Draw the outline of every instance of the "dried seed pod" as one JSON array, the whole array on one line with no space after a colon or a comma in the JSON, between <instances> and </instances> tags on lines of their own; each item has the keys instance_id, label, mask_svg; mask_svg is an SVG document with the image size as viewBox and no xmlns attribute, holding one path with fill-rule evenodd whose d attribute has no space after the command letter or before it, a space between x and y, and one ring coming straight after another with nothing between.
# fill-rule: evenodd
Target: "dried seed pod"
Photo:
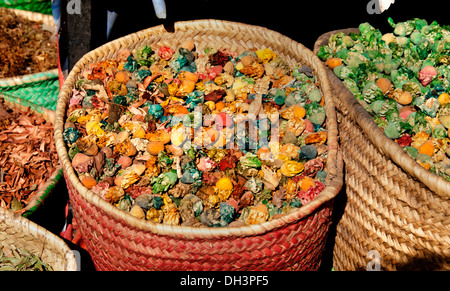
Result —
<instances>
[{"instance_id":1,"label":"dried seed pod","mask_svg":"<svg viewBox=\"0 0 450 291\"><path fill-rule=\"evenodd\" d=\"M327 133L324 131L320 131L318 132L309 134L305 139L305 143L308 144L319 144L317 145L324 144L326 141L327 137Z\"/></svg>"},{"instance_id":2,"label":"dried seed pod","mask_svg":"<svg viewBox=\"0 0 450 291\"><path fill-rule=\"evenodd\" d=\"M153 141L148 143L147 148L148 153L154 156L156 156L162 151L164 151L164 143L159 141Z\"/></svg>"},{"instance_id":3,"label":"dried seed pod","mask_svg":"<svg viewBox=\"0 0 450 291\"><path fill-rule=\"evenodd\" d=\"M179 212L177 208L176 207L169 209L169 212L164 215L163 222L164 224L175 225L179 225L181 217Z\"/></svg>"},{"instance_id":4,"label":"dried seed pod","mask_svg":"<svg viewBox=\"0 0 450 291\"><path fill-rule=\"evenodd\" d=\"M268 209L266 205L261 203L251 208L247 218L245 221L246 224L251 224L249 225L255 224L262 223L268 220L269 216L269 212Z\"/></svg>"},{"instance_id":5,"label":"dried seed pod","mask_svg":"<svg viewBox=\"0 0 450 291\"><path fill-rule=\"evenodd\" d=\"M338 58L330 58L324 63L331 69L333 69L338 66L342 65L342 59Z\"/></svg>"},{"instance_id":6,"label":"dried seed pod","mask_svg":"<svg viewBox=\"0 0 450 291\"><path fill-rule=\"evenodd\" d=\"M80 175L80 178L79 176L81 183L88 189L93 189L91 188L98 184L95 178L89 174L83 174L85 175Z\"/></svg>"},{"instance_id":7,"label":"dried seed pod","mask_svg":"<svg viewBox=\"0 0 450 291\"><path fill-rule=\"evenodd\" d=\"M114 154L124 155L129 157L133 156L137 154L137 150L136 148L131 141L127 138L122 142L117 143L115 147L114 148Z\"/></svg>"},{"instance_id":8,"label":"dried seed pod","mask_svg":"<svg viewBox=\"0 0 450 291\"><path fill-rule=\"evenodd\" d=\"M393 88L393 86L390 80L386 78L379 78L376 83L377 86L381 89L383 94L385 94L392 90Z\"/></svg>"},{"instance_id":9,"label":"dried seed pod","mask_svg":"<svg viewBox=\"0 0 450 291\"><path fill-rule=\"evenodd\" d=\"M111 203L114 203L119 201L125 194L124 190L121 187L115 186L109 188L104 198L105 198L105 200Z\"/></svg>"},{"instance_id":10,"label":"dried seed pod","mask_svg":"<svg viewBox=\"0 0 450 291\"><path fill-rule=\"evenodd\" d=\"M129 213L135 217L142 219L144 219L146 216L146 214L144 210L138 205L133 205Z\"/></svg>"},{"instance_id":11,"label":"dried seed pod","mask_svg":"<svg viewBox=\"0 0 450 291\"><path fill-rule=\"evenodd\" d=\"M163 211L162 210L158 210L153 207L149 209L146 214L146 219L150 221L152 221L156 223L160 223L163 221L164 215Z\"/></svg>"},{"instance_id":12,"label":"dried seed pod","mask_svg":"<svg viewBox=\"0 0 450 291\"><path fill-rule=\"evenodd\" d=\"M81 153L77 153L73 158L72 161L72 165L75 170L79 173L85 173L89 172L92 166L94 161L92 157L86 155Z\"/></svg>"}]
</instances>

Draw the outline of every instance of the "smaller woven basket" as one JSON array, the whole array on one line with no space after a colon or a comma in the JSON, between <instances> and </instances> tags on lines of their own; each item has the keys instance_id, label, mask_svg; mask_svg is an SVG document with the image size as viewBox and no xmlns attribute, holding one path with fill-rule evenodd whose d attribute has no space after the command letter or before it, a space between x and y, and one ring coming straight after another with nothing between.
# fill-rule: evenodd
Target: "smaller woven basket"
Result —
<instances>
[{"instance_id":1,"label":"smaller woven basket","mask_svg":"<svg viewBox=\"0 0 450 291\"><path fill-rule=\"evenodd\" d=\"M58 68L44 72L0 79L0 95L4 100L6 106L23 111L31 110L35 114L43 117L45 120L54 124L55 120L55 111L59 89L58 72ZM20 211L24 217L30 217L49 195L53 190L62 177L62 169L59 165L52 175L40 189L33 196L26 207ZM41 21L46 24L50 25L54 25L54 21L52 16L42 14L33 12L11 9L18 15L33 21Z\"/></svg>"},{"instance_id":2,"label":"smaller woven basket","mask_svg":"<svg viewBox=\"0 0 450 291\"><path fill-rule=\"evenodd\" d=\"M73 252L62 239L40 226L25 218L11 211L0 207L0 248L5 247L12 250L21 249L25 249L37 256L44 262L48 264L56 271L77 271L77 265L75 257Z\"/></svg>"},{"instance_id":3,"label":"smaller woven basket","mask_svg":"<svg viewBox=\"0 0 450 291\"><path fill-rule=\"evenodd\" d=\"M2 7L22 10L40 13L50 15L52 14L52 1L50 0L0 0L0 7Z\"/></svg>"},{"instance_id":4,"label":"smaller woven basket","mask_svg":"<svg viewBox=\"0 0 450 291\"><path fill-rule=\"evenodd\" d=\"M398 144L386 137L373 120L370 114L361 106L352 94L328 67L327 72L332 89L337 112L340 136L340 145L343 152L345 167L345 180L347 201L343 215L338 224L334 250L334 269L339 270L363 270L376 264L383 270L450 270L450 182L426 170L404 152ZM322 46L328 44L329 37L339 31L346 33L360 33L357 28L332 31L324 34L315 42L314 53Z\"/></svg>"},{"instance_id":5,"label":"smaller woven basket","mask_svg":"<svg viewBox=\"0 0 450 291\"><path fill-rule=\"evenodd\" d=\"M197 270L201 271L226 270L317 270L321 261L331 220L333 200L342 187L342 159L338 150L338 138L336 116L328 82L322 63L313 53L302 45L276 32L261 27L238 23L215 20L199 20L175 23L173 32L169 32L161 25L135 33L106 44L85 55L74 67L65 81L58 99L57 116L55 127L55 141L69 191L70 202L83 239L97 269L102 270ZM121 48L134 49L146 45L154 47L167 46L176 47L186 40L193 40L199 50L208 46L218 48L226 48L239 52L255 48L269 48L292 65L300 62L309 66L314 70L324 97L327 117L328 143L327 176L326 187L315 199L294 212L279 218L259 224L239 227L209 228L200 228L156 223L136 218L110 204L83 186L72 167L62 135L66 111L73 88L86 67L92 63L114 57Z\"/></svg>"}]
</instances>

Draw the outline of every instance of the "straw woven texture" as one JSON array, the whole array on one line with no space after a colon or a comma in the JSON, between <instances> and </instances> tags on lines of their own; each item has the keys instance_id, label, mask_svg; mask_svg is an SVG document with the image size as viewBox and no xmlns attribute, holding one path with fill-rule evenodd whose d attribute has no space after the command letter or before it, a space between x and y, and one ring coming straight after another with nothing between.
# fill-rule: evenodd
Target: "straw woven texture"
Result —
<instances>
[{"instance_id":1,"label":"straw woven texture","mask_svg":"<svg viewBox=\"0 0 450 291\"><path fill-rule=\"evenodd\" d=\"M13 212L0 207L0 248L3 247L14 250L23 248L36 255L44 262L50 265L56 271L76 271L77 267L74 254L62 239L42 227L23 217Z\"/></svg>"},{"instance_id":2,"label":"straw woven texture","mask_svg":"<svg viewBox=\"0 0 450 291\"><path fill-rule=\"evenodd\" d=\"M397 143L386 137L373 121L369 113L361 106L350 92L331 70L326 69L335 98L341 142L345 167L345 180L347 200L344 213L338 225L334 253L334 269L339 270L364 270L373 258L367 252L374 250L380 254L380 265L382 270L450 270L450 183L438 176L426 170L406 154ZM316 42L314 50L316 53L321 46L327 44L331 35L338 31L332 31L321 36ZM358 29L344 29L344 33L359 32Z\"/></svg>"},{"instance_id":3,"label":"straw woven texture","mask_svg":"<svg viewBox=\"0 0 450 291\"><path fill-rule=\"evenodd\" d=\"M330 94L330 89L322 64L314 54L303 46L276 32L260 27L230 22L214 20L200 20L175 23L174 32L168 32L162 25L138 32L109 43L87 54L76 64L63 85L58 100L55 128L55 141L69 190L70 201L84 241L97 269L102 270L289 270L316 270L319 266L331 219L333 199L342 187L342 158L338 151L336 115ZM225 48L240 52L246 49L257 48L270 48L293 65L299 61L311 67L315 72L324 96L327 116L328 140L328 175L325 189L319 194L317 198L297 211L281 218L260 224L241 227L219 228L199 228L159 224L136 218L106 202L82 185L72 167L62 135L66 109L73 87L83 70L91 63L115 57L118 50L122 48L135 49L147 44L155 49L164 45L177 48L183 41L193 40L199 50L206 47Z\"/></svg>"}]
</instances>

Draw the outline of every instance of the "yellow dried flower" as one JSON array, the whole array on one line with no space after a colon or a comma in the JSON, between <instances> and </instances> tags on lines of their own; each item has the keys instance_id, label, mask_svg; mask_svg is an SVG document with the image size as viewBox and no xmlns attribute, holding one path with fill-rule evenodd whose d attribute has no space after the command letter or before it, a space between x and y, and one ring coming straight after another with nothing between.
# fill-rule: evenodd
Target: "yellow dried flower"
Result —
<instances>
[{"instance_id":1,"label":"yellow dried flower","mask_svg":"<svg viewBox=\"0 0 450 291\"><path fill-rule=\"evenodd\" d=\"M280 169L281 173L285 176L290 177L292 177L300 173L304 170L304 166L302 163L294 161L288 161L284 163Z\"/></svg>"}]
</instances>

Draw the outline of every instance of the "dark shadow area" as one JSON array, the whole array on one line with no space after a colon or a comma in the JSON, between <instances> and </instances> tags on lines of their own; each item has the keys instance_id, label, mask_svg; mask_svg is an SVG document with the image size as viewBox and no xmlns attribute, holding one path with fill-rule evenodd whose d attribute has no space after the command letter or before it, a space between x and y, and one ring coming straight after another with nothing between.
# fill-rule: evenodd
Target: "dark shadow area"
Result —
<instances>
[{"instance_id":1,"label":"dark shadow area","mask_svg":"<svg viewBox=\"0 0 450 291\"><path fill-rule=\"evenodd\" d=\"M422 258L411 258L407 263L403 264L397 264L396 266L398 271L433 271L446 270L450 264L450 258L448 257L437 256L434 254L429 254L429 256Z\"/></svg>"},{"instance_id":2,"label":"dark shadow area","mask_svg":"<svg viewBox=\"0 0 450 291\"><path fill-rule=\"evenodd\" d=\"M66 183L62 176L60 180L57 184L53 190L36 211L28 217L32 221L48 230L58 236L63 228L65 223L65 208L69 199L68 194Z\"/></svg>"},{"instance_id":3,"label":"dark shadow area","mask_svg":"<svg viewBox=\"0 0 450 291\"><path fill-rule=\"evenodd\" d=\"M336 231L337 225L342 217L346 205L347 197L345 191L345 184L344 186L335 198L334 200L332 216L332 221L329 230L321 264L319 270L320 271L331 271L333 267L333 251L335 243Z\"/></svg>"}]
</instances>

